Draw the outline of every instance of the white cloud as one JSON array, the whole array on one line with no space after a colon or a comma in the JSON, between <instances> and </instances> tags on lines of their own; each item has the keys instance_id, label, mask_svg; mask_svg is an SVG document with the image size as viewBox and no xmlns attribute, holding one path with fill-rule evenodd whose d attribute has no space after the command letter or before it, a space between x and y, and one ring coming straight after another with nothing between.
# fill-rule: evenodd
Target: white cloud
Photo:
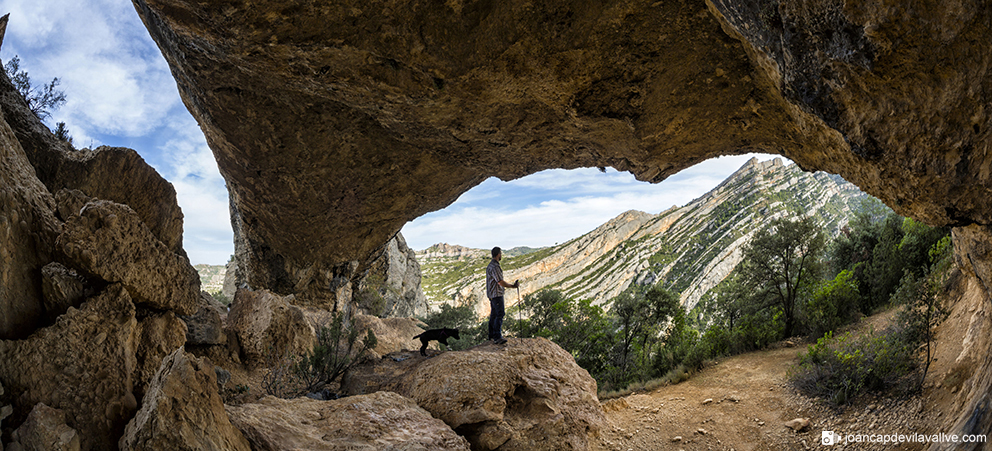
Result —
<instances>
[{"instance_id":1,"label":"white cloud","mask_svg":"<svg viewBox=\"0 0 992 451\"><path fill-rule=\"evenodd\" d=\"M233 251L233 233L230 222L228 195L223 178L220 174L215 160L201 132L191 117L170 124L168 133L174 137L157 149L163 156L166 166L160 170L176 189L178 202L184 213L184 246L192 263L225 264Z\"/></svg>"},{"instance_id":2,"label":"white cloud","mask_svg":"<svg viewBox=\"0 0 992 451\"><path fill-rule=\"evenodd\" d=\"M58 111L58 120L66 121L70 128L92 136L97 134L139 136L149 133L181 106L176 88L167 65L129 2L92 0L81 2L70 2L51 0L15 0L6 2L11 14L3 49L6 61L17 53L36 87L59 77L68 102Z\"/></svg>"}]
</instances>

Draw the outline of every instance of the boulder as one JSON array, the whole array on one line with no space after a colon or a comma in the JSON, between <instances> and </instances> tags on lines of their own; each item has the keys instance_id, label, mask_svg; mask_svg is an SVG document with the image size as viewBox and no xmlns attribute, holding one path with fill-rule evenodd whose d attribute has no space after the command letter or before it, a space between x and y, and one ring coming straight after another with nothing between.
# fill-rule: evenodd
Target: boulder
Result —
<instances>
[{"instance_id":1,"label":"boulder","mask_svg":"<svg viewBox=\"0 0 992 451\"><path fill-rule=\"evenodd\" d=\"M180 316L187 327L186 341L189 345L221 345L226 343L226 335L223 330L222 314L226 314L226 307L215 300L209 293L201 291L197 312L191 316Z\"/></svg>"},{"instance_id":2,"label":"boulder","mask_svg":"<svg viewBox=\"0 0 992 451\"><path fill-rule=\"evenodd\" d=\"M44 298L44 305L47 318L51 321L67 311L69 307L78 307L83 301L86 294L87 282L85 278L74 271L57 262L52 262L42 268L42 291Z\"/></svg>"},{"instance_id":3,"label":"boulder","mask_svg":"<svg viewBox=\"0 0 992 451\"><path fill-rule=\"evenodd\" d=\"M163 360L187 342L185 323L171 311L148 314L139 320L137 332L138 344L135 355L137 364L135 371L134 384L134 394L140 398L145 392L148 385L160 367Z\"/></svg>"},{"instance_id":4,"label":"boulder","mask_svg":"<svg viewBox=\"0 0 992 451\"><path fill-rule=\"evenodd\" d=\"M366 330L372 330L377 339L377 346L372 350L376 354L375 358L394 352L412 349L419 349L420 345L419 339L411 338L423 332L423 323L412 318L381 318L365 315L358 315L352 319L354 326L363 331L359 336L364 336Z\"/></svg>"},{"instance_id":5,"label":"boulder","mask_svg":"<svg viewBox=\"0 0 992 451\"><path fill-rule=\"evenodd\" d=\"M530 339L511 339L505 346L483 345L464 351L448 352L429 358L422 358L417 351L390 354L378 360L352 368L344 377L341 389L350 395L376 392L381 390L392 391L408 397L469 440L475 450L533 450L588 449L589 439L606 426L605 416L596 396L596 383L586 371L577 365L570 354L545 338Z\"/></svg>"},{"instance_id":6,"label":"boulder","mask_svg":"<svg viewBox=\"0 0 992 451\"><path fill-rule=\"evenodd\" d=\"M173 310L177 313L187 315L195 314L199 295L199 276L184 255L177 254L157 238L130 207L107 200L93 200L84 205L78 214L74 215L66 222L62 233L56 243L74 267L109 282L120 282L125 286L136 303L160 310Z\"/></svg>"},{"instance_id":7,"label":"boulder","mask_svg":"<svg viewBox=\"0 0 992 451\"><path fill-rule=\"evenodd\" d=\"M0 378L8 391L19 394L12 399L14 410L13 424L20 424L35 405L41 403L64 412L66 424L78 432L83 450L113 449L122 430L137 408L133 391L133 379L137 363L135 358L138 338L138 323L135 317L135 308L127 291L121 284L114 284L76 308L70 308L51 326L40 329L24 340L0 340Z\"/></svg>"},{"instance_id":8,"label":"boulder","mask_svg":"<svg viewBox=\"0 0 992 451\"><path fill-rule=\"evenodd\" d=\"M119 443L120 450L216 450L251 450L246 438L230 423L218 391L214 365L208 360L189 355L181 347L165 358L150 384L140 410L127 425Z\"/></svg>"},{"instance_id":9,"label":"boulder","mask_svg":"<svg viewBox=\"0 0 992 451\"><path fill-rule=\"evenodd\" d=\"M251 366L262 365L273 359L281 359L289 354L297 355L312 349L316 337L314 330L301 309L291 303L289 297L283 297L266 290L256 291L238 288L227 319L227 327L237 339L241 354L240 360Z\"/></svg>"},{"instance_id":10,"label":"boulder","mask_svg":"<svg viewBox=\"0 0 992 451\"><path fill-rule=\"evenodd\" d=\"M18 446L25 451L79 451L81 447L81 439L76 430L68 426L65 421L66 417L64 411L49 407L42 403L38 403L32 409L24 423L12 433L13 445Z\"/></svg>"},{"instance_id":11,"label":"boulder","mask_svg":"<svg viewBox=\"0 0 992 451\"><path fill-rule=\"evenodd\" d=\"M242 431L251 443L253 451L271 451L291 449L326 450L470 450L469 443L444 423L434 417L411 400L389 391L328 401L320 401L304 397L293 399L282 399L268 396L256 402L239 406L226 406L232 423Z\"/></svg>"}]
</instances>

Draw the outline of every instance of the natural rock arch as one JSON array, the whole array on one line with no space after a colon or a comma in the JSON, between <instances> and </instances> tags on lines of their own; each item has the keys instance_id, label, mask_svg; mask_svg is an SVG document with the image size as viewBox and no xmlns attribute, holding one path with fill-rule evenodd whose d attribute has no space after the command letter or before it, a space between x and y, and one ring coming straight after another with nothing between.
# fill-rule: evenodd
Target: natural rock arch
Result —
<instances>
[{"instance_id":1,"label":"natural rock arch","mask_svg":"<svg viewBox=\"0 0 992 451\"><path fill-rule=\"evenodd\" d=\"M941 1L886 9L840 1L761 3L716 1L590 3L530 2L337 2L332 7L309 2L260 1L247 5L136 0L135 6L172 68L183 98L204 131L229 187L237 240L237 256L249 284L287 292L305 291L311 282L323 286L338 264L367 259L408 220L450 204L459 194L490 176L510 179L549 168L608 166L634 173L641 180L656 181L709 157L757 150L785 155L807 169L838 173L905 214L940 225L989 224L992 214L989 199L989 84L990 42L984 38L992 14L983 2L960 2L960 9Z\"/></svg>"},{"instance_id":2,"label":"natural rock arch","mask_svg":"<svg viewBox=\"0 0 992 451\"><path fill-rule=\"evenodd\" d=\"M406 221L449 204L461 193L490 176L510 179L550 168L610 166L653 182L713 156L759 151L784 155L807 169L838 173L900 212L935 225L954 225L959 259L987 289L991 286L987 251L992 220L990 125L992 4L979 0L928 0L898 4L840 0L755 2L741 0L585 2L507 1L320 2L260 0L249 3L133 0L137 10L171 66L186 105L200 123L229 187L237 257L246 284L317 299L328 295L358 271ZM970 406L988 405L990 381L984 377ZM968 421L988 428L988 415Z\"/></svg>"}]
</instances>

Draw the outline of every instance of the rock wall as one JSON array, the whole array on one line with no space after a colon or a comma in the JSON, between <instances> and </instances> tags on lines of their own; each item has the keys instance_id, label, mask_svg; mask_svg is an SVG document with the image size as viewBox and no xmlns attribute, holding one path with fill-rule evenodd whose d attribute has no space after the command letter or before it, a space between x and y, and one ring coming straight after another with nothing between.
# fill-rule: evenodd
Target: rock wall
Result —
<instances>
[{"instance_id":1,"label":"rock wall","mask_svg":"<svg viewBox=\"0 0 992 451\"><path fill-rule=\"evenodd\" d=\"M4 121L0 121L0 177L0 339L28 336L43 320L44 308L41 279L41 269L53 260L54 241L62 229L54 214L55 202L51 194L34 175L34 171L14 133L7 123L8 112L5 107L2 113ZM5 75L0 75L0 85L10 86Z\"/></svg>"},{"instance_id":2,"label":"rock wall","mask_svg":"<svg viewBox=\"0 0 992 451\"><path fill-rule=\"evenodd\" d=\"M2 73L0 83L0 261L0 376L3 386L0 403L5 428L0 429L0 442L16 443L29 450L63 445L69 449L114 449L127 423L137 410L148 383L162 359L186 342L186 327L174 313L194 314L200 283L182 248L181 214L172 187L130 149L77 150L53 137ZM65 443L47 441L54 434ZM118 201L133 202L134 208Z\"/></svg>"},{"instance_id":3,"label":"rock wall","mask_svg":"<svg viewBox=\"0 0 992 451\"><path fill-rule=\"evenodd\" d=\"M461 192L491 176L510 179L552 167L609 166L632 172L641 180L656 181L712 156L757 151L784 154L804 167L838 173L901 212L937 225L990 224L989 187L988 64L991 44L981 38L991 14L983 1L926 2L920 6L787 1L768 3L733 1L661 3L626 1L607 5L517 1L502 4L416 2L400 9L386 2L346 2L323 8L302 5L288 9L275 0L254 3L250 7L177 1L136 0L134 4L173 70L185 102L203 128L229 186L243 250L238 256L250 285L287 293L315 262L364 261L408 220L450 204Z\"/></svg>"},{"instance_id":4,"label":"rock wall","mask_svg":"<svg viewBox=\"0 0 992 451\"><path fill-rule=\"evenodd\" d=\"M352 296L364 313L384 317L423 317L429 312L427 300L421 288L421 271L415 252L408 247L402 235L398 233L386 243L380 255L372 261L358 284L358 291Z\"/></svg>"}]
</instances>

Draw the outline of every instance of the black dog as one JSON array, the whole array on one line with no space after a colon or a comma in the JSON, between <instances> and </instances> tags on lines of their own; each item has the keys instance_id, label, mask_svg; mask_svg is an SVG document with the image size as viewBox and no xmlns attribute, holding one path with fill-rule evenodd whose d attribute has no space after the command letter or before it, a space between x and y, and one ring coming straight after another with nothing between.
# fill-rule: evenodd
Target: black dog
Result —
<instances>
[{"instance_id":1,"label":"black dog","mask_svg":"<svg viewBox=\"0 0 992 451\"><path fill-rule=\"evenodd\" d=\"M458 329L443 328L441 329L434 329L428 330L412 338L419 338L422 344L420 350L421 356L427 356L425 351L428 345L429 341L434 340L445 345L447 347L448 346L447 341L448 338L460 339Z\"/></svg>"}]
</instances>

